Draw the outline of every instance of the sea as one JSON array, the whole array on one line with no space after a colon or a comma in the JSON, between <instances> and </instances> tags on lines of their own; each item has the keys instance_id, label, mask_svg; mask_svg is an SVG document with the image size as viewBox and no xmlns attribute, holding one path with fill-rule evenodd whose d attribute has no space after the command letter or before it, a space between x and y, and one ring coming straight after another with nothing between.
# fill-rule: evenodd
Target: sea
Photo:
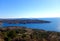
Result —
<instances>
[{"instance_id":1,"label":"sea","mask_svg":"<svg viewBox=\"0 0 60 41\"><path fill-rule=\"evenodd\" d=\"M23 26L28 28L37 29L42 29L48 31L55 31L60 32L60 18L20 18L24 20L26 19L30 19L35 20L33 19L43 20L50 21L50 23L37 23L25 24L10 24L4 23L3 26Z\"/></svg>"}]
</instances>

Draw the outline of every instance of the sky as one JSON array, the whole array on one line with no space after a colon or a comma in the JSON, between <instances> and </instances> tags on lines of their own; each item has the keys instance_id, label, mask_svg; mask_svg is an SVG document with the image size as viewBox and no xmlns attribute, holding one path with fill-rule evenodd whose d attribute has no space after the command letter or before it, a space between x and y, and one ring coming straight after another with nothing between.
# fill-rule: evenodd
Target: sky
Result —
<instances>
[{"instance_id":1,"label":"sky","mask_svg":"<svg viewBox=\"0 0 60 41\"><path fill-rule=\"evenodd\" d=\"M53 17L60 17L60 0L0 0L0 18L45 18L48 17L46 18Z\"/></svg>"}]
</instances>

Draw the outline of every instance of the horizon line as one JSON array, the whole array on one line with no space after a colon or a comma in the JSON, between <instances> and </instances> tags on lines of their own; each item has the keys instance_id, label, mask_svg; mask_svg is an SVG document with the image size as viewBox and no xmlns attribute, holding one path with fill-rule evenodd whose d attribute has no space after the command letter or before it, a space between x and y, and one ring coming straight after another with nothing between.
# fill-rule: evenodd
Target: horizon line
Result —
<instances>
[{"instance_id":1,"label":"horizon line","mask_svg":"<svg viewBox=\"0 0 60 41\"><path fill-rule=\"evenodd\" d=\"M60 18L60 17L22 17L14 18L16 17L12 18L14 17L10 18L11 17L7 18L0 18L1 19L13 19L24 18L32 18L30 19L35 18Z\"/></svg>"}]
</instances>

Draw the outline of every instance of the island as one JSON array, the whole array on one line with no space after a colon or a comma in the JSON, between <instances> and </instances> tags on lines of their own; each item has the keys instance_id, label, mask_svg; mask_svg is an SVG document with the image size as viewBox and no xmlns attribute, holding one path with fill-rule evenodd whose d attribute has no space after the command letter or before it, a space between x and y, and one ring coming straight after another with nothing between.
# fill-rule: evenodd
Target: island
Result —
<instances>
[{"instance_id":1,"label":"island","mask_svg":"<svg viewBox=\"0 0 60 41\"><path fill-rule=\"evenodd\" d=\"M0 23L4 23L13 24L25 24L36 23L51 23L51 21L42 20L34 19L24 19L26 20L20 19L2 19L1 21L0 19Z\"/></svg>"}]
</instances>

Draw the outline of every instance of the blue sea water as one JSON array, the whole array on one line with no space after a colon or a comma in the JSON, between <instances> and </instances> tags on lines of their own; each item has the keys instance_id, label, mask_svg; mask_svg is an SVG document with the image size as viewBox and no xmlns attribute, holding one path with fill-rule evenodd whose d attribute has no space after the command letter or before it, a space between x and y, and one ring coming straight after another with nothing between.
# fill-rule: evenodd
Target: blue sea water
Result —
<instances>
[{"instance_id":1,"label":"blue sea water","mask_svg":"<svg viewBox=\"0 0 60 41\"><path fill-rule=\"evenodd\" d=\"M24 26L30 28L41 29L49 31L59 31L58 28L58 20L60 19L56 18L35 18L41 20L46 20L52 22L50 23L39 23L35 24L37 23L31 24L10 24L4 23L3 26ZM32 17L31 19L33 19Z\"/></svg>"}]
</instances>

